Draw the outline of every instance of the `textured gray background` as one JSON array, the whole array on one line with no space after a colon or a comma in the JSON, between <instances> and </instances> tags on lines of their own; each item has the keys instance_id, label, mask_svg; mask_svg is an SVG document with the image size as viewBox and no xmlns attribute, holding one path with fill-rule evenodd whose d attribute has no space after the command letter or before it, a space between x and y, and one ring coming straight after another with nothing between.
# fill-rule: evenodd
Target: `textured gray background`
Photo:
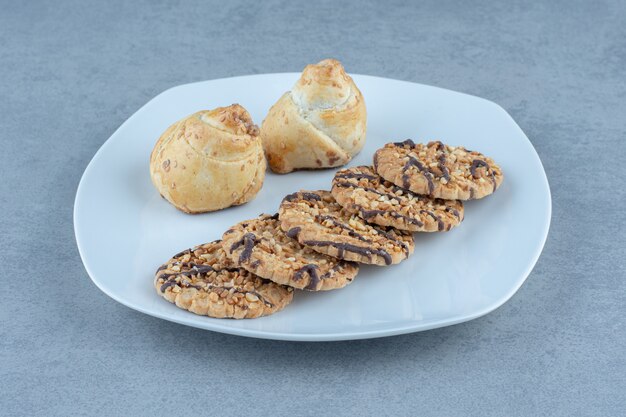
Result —
<instances>
[{"instance_id":1,"label":"textured gray background","mask_svg":"<svg viewBox=\"0 0 626 417\"><path fill-rule=\"evenodd\" d=\"M626 149L626 3L618 1L531 4L450 2L344 4L267 1L262 4L165 2L158 5L116 2L43 4L13 1L0 3L0 213L2 284L0 343L0 415L327 415L443 415L447 416L520 415L622 415L626 406L626 263L624 168ZM507 304L484 318L460 325L417 334L367 341L314 344L254 340L202 331L152 318L124 307L105 296L90 282L76 250L72 222L73 199L80 176L93 154L126 118L157 93L177 84L236 75L301 70L305 64L330 56L340 58L350 71L430 84L489 98L507 109L533 142L545 166L553 194L553 223L543 255L524 286Z\"/></svg>"}]
</instances>

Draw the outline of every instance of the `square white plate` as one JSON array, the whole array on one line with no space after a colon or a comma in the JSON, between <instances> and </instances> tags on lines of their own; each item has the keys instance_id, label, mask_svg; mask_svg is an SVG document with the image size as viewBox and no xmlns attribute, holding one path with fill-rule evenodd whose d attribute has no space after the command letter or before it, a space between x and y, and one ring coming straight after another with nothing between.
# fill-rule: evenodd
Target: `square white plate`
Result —
<instances>
[{"instance_id":1,"label":"square white plate","mask_svg":"<svg viewBox=\"0 0 626 417\"><path fill-rule=\"evenodd\" d=\"M536 152L523 132L501 107L484 99L430 86L363 75L352 76L365 97L368 113L368 126L366 147L349 165L370 164L374 151L388 142L413 138L417 143L437 139L452 145L461 145L492 157L504 169L505 182L494 195L481 200L467 202L462 226L447 233L416 234L415 255L398 265L389 267L363 266L354 282L344 289L319 293L297 292L291 305L275 315L252 320L222 320L199 316L180 309L161 298L153 288L155 269L174 254L194 245L218 239L229 226L262 213L275 213L283 195L301 189L329 189L335 170L308 171L282 175L267 174L263 188L253 201L245 205L208 214L190 215L178 211L161 198L151 183L149 175L149 155L158 137L173 122L198 110L239 103L245 107L259 125L274 102L295 83L298 73L247 76L208 81L179 86L166 91L149 102L128 119L107 141L96 154L84 172L77 191L74 210L75 233L82 260L93 282L105 293L120 303L149 315L199 328L251 337L309 341L361 339L414 332L458 323L482 316L506 302L522 284L538 259L548 233L551 214L551 199L546 175Z\"/></svg>"}]
</instances>

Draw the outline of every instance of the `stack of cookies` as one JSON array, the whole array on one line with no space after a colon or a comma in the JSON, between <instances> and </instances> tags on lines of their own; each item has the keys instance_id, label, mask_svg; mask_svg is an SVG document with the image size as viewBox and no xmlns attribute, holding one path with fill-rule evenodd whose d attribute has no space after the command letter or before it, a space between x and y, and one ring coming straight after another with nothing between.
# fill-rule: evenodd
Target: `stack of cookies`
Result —
<instances>
[{"instance_id":1,"label":"stack of cookies","mask_svg":"<svg viewBox=\"0 0 626 417\"><path fill-rule=\"evenodd\" d=\"M198 314L221 318L252 318L270 314L284 308L293 298L294 289L316 291L337 289L348 285L357 276L359 263L385 266L399 263L414 252L413 232L446 232L462 223L464 215L463 200L478 199L493 193L502 183L503 173L493 160L477 152L446 145L438 141L420 145L408 140L403 142L390 143L375 152L372 166L358 166L338 171L333 179L331 191L300 191L284 197L277 214L260 216L237 224L226 231L221 240L193 248L176 255L157 270L155 284L157 291L165 298L182 308Z\"/></svg>"}]
</instances>

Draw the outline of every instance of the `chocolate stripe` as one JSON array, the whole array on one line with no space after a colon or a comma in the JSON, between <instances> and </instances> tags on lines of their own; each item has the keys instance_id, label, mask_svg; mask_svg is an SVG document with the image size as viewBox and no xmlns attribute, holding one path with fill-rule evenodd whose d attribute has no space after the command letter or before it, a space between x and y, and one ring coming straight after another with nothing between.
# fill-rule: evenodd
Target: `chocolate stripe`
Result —
<instances>
[{"instance_id":1,"label":"chocolate stripe","mask_svg":"<svg viewBox=\"0 0 626 417\"><path fill-rule=\"evenodd\" d=\"M395 234L388 231L383 230L382 228L374 227L378 232L379 234L401 246L404 250L408 257L409 252L409 248L407 244L399 238L397 238ZM391 228L390 228L387 230L396 230Z\"/></svg>"},{"instance_id":2,"label":"chocolate stripe","mask_svg":"<svg viewBox=\"0 0 626 417\"><path fill-rule=\"evenodd\" d=\"M429 147L434 145L435 146L437 151L444 151L445 149L445 145L440 141L436 141L429 143L427 146Z\"/></svg>"},{"instance_id":3,"label":"chocolate stripe","mask_svg":"<svg viewBox=\"0 0 626 417\"><path fill-rule=\"evenodd\" d=\"M327 220L330 221L334 225L344 230L348 231L348 235L366 243L372 243L372 241L366 238L357 232L351 227L340 221L333 216L329 215L316 215L315 220L321 223Z\"/></svg>"},{"instance_id":4,"label":"chocolate stripe","mask_svg":"<svg viewBox=\"0 0 626 417\"><path fill-rule=\"evenodd\" d=\"M419 161L412 156L408 156L408 160L405 164L402 171L403 172L402 179L404 188L409 189L410 187L410 177L407 173L411 166L415 166L422 174L428 183L428 188L429 194L433 194L434 188L433 173L428 169Z\"/></svg>"},{"instance_id":5,"label":"chocolate stripe","mask_svg":"<svg viewBox=\"0 0 626 417\"><path fill-rule=\"evenodd\" d=\"M445 155L446 146L440 141L435 141L437 142L432 142L427 145L429 147L434 146L437 152L442 152L437 159L437 167L441 172L441 177L445 178L447 182L450 181L450 172L446 166L446 153Z\"/></svg>"},{"instance_id":6,"label":"chocolate stripe","mask_svg":"<svg viewBox=\"0 0 626 417\"><path fill-rule=\"evenodd\" d=\"M470 172L474 179L478 179L479 176L475 170L483 166L486 170L486 172L489 176L493 186L493 191L496 192L497 184L494 173L489 164L483 160L475 159L472 163L470 167Z\"/></svg>"},{"instance_id":7,"label":"chocolate stripe","mask_svg":"<svg viewBox=\"0 0 626 417\"><path fill-rule=\"evenodd\" d=\"M423 223L419 220L399 213L395 211L375 210L367 210L361 207L358 207L359 212L361 213L361 217L367 220L378 215L382 216L386 214L394 218L398 219L403 220L408 223L415 225L419 227L423 226Z\"/></svg>"},{"instance_id":8,"label":"chocolate stripe","mask_svg":"<svg viewBox=\"0 0 626 417\"><path fill-rule=\"evenodd\" d=\"M206 274L210 272L219 272L209 265L205 265L187 264L183 263L182 266L185 267L191 267L192 269L185 271L176 272L172 273L166 273L158 275L158 278L164 278L162 279L168 278L172 276L179 276L177 275L185 276L189 276L202 274ZM239 271L238 267L235 271Z\"/></svg>"},{"instance_id":9,"label":"chocolate stripe","mask_svg":"<svg viewBox=\"0 0 626 417\"><path fill-rule=\"evenodd\" d=\"M321 201L321 197L317 194L309 192L295 192L284 197L282 201L292 202L297 199L300 199L308 201Z\"/></svg>"},{"instance_id":10,"label":"chocolate stripe","mask_svg":"<svg viewBox=\"0 0 626 417\"><path fill-rule=\"evenodd\" d=\"M187 254L191 253L191 249L187 249L174 255L172 258L177 258Z\"/></svg>"},{"instance_id":11,"label":"chocolate stripe","mask_svg":"<svg viewBox=\"0 0 626 417\"><path fill-rule=\"evenodd\" d=\"M232 244L230 250L231 255L234 250L238 249L242 245L245 247L239 257L239 263L244 263L249 261L253 249L257 242L256 237L253 233L245 233L242 239Z\"/></svg>"},{"instance_id":12,"label":"chocolate stripe","mask_svg":"<svg viewBox=\"0 0 626 417\"><path fill-rule=\"evenodd\" d=\"M330 246L335 247L338 251L338 257L342 258L344 254L344 251L346 251L366 256L371 259L372 255L377 255L383 257L386 265L390 265L392 261L390 254L386 251L381 249L377 249L365 248L358 246L346 243L339 243L328 241L317 241L312 240L308 241L304 241L303 244L310 246Z\"/></svg>"},{"instance_id":13,"label":"chocolate stripe","mask_svg":"<svg viewBox=\"0 0 626 417\"><path fill-rule=\"evenodd\" d=\"M444 229L444 224L441 218L432 212L428 210L420 210L420 213L425 213L433 218L438 224L438 231L443 231Z\"/></svg>"},{"instance_id":14,"label":"chocolate stripe","mask_svg":"<svg viewBox=\"0 0 626 417\"><path fill-rule=\"evenodd\" d=\"M459 219L460 219L460 214L458 210L451 207L446 207L445 211L447 212L451 212L453 215Z\"/></svg>"},{"instance_id":15,"label":"chocolate stripe","mask_svg":"<svg viewBox=\"0 0 626 417\"><path fill-rule=\"evenodd\" d=\"M359 188L377 195L386 197L389 199L398 198L398 196L381 192L373 188L364 186L360 186L360 185L348 182L340 182L342 183L337 183L333 185L342 188Z\"/></svg>"},{"instance_id":16,"label":"chocolate stripe","mask_svg":"<svg viewBox=\"0 0 626 417\"><path fill-rule=\"evenodd\" d=\"M410 139L406 139L405 141L401 142L395 142L392 144L399 147L403 147L406 146L415 147L415 143Z\"/></svg>"},{"instance_id":17,"label":"chocolate stripe","mask_svg":"<svg viewBox=\"0 0 626 417\"><path fill-rule=\"evenodd\" d=\"M440 170L442 174L441 174L444 179L449 182L450 178L449 171L445 164L446 164L446 158L445 154L442 153L438 158L438 167Z\"/></svg>"},{"instance_id":18,"label":"chocolate stripe","mask_svg":"<svg viewBox=\"0 0 626 417\"><path fill-rule=\"evenodd\" d=\"M305 273L309 275L309 282L304 289L312 290L316 289L319 282L320 282L320 278L318 273L319 269L318 265L311 264L307 264L299 269L295 272L293 278L295 281L299 281Z\"/></svg>"},{"instance_id":19,"label":"chocolate stripe","mask_svg":"<svg viewBox=\"0 0 626 417\"><path fill-rule=\"evenodd\" d=\"M345 173L340 173L336 174L334 178L337 179L360 179L377 180L380 178L377 176L371 175L363 173L355 172L349 172Z\"/></svg>"},{"instance_id":20,"label":"chocolate stripe","mask_svg":"<svg viewBox=\"0 0 626 417\"><path fill-rule=\"evenodd\" d=\"M473 160L471 165L470 168L470 172L473 177L473 178L478 179L479 177L476 171L477 168L481 167L485 167L487 171L488 172L490 168L488 163L484 161L479 159L474 159L476 160Z\"/></svg>"}]
</instances>

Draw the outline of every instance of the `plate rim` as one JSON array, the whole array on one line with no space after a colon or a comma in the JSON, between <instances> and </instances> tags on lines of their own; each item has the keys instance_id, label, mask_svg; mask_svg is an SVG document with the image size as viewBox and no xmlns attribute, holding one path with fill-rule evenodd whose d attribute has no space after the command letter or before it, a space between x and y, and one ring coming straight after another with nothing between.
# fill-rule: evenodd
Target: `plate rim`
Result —
<instances>
[{"instance_id":1,"label":"plate rim","mask_svg":"<svg viewBox=\"0 0 626 417\"><path fill-rule=\"evenodd\" d=\"M105 288L97 279L83 253L79 230L78 213L79 197L84 186L84 180L96 160L110 143L112 138L143 109L162 96L173 90L208 82L264 76L298 76L299 72L280 72L243 75L191 82L169 87L142 105L119 126L100 146L84 169L78 184L75 195L72 216L75 240L82 263L91 281L106 295L122 305L150 316L176 323L204 330L214 331L226 334L263 339L274 340L306 342L323 342L368 339L386 337L423 331L450 326L477 319L497 309L511 299L524 283L534 268L545 246L549 232L552 218L552 195L546 172L540 157L532 143L526 134L508 112L498 104L490 100L477 96L436 86L391 78L362 74L350 73L352 77L374 79L412 84L471 97L485 102L493 106L507 117L520 131L524 136L525 144L535 156L541 168L541 179L547 193L547 215L542 225L542 236L540 244L536 247L531 259L521 277L501 299L474 312L452 319L439 319L424 323L416 322L390 329L380 329L334 333L284 333L232 327L219 322L207 321L205 326L144 308L139 304L124 300Z\"/></svg>"}]
</instances>

